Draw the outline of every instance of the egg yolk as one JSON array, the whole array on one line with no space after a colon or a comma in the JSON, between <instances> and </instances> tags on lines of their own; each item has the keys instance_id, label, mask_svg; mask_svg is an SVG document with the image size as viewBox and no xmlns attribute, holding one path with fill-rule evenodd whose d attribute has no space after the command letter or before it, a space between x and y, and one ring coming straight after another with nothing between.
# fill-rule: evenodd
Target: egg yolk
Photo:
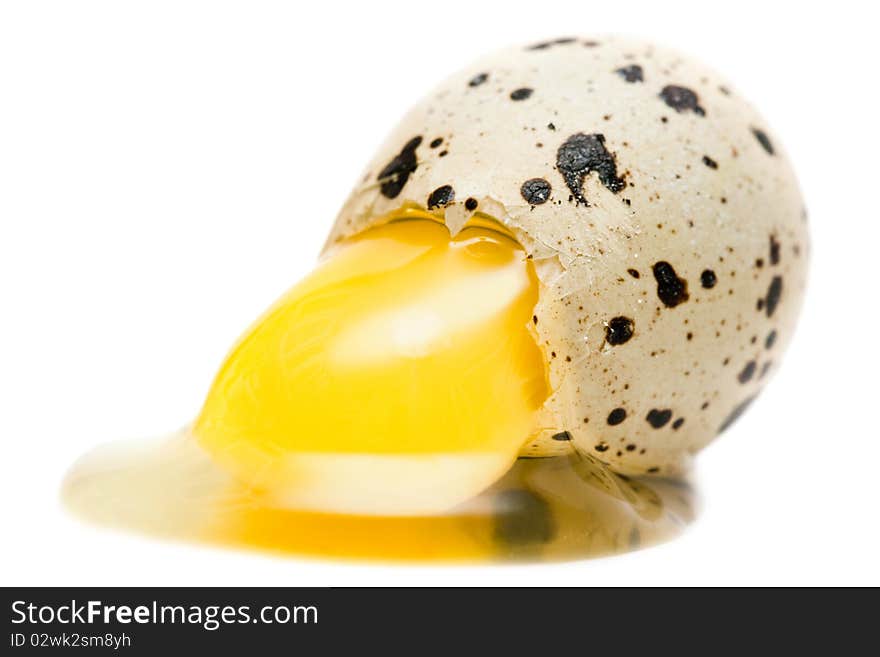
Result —
<instances>
[{"instance_id":1,"label":"egg yolk","mask_svg":"<svg viewBox=\"0 0 880 657\"><path fill-rule=\"evenodd\" d=\"M282 507L337 513L406 515L443 512L474 496L500 478L513 464L521 447L536 431L536 413L548 395L544 358L531 331L531 320L538 295L538 282L531 262L517 242L489 220L467 226L454 236L429 214L410 212L334 247L311 274L286 293L244 334L225 361L191 430L199 442L222 467Z\"/></svg>"}]
</instances>

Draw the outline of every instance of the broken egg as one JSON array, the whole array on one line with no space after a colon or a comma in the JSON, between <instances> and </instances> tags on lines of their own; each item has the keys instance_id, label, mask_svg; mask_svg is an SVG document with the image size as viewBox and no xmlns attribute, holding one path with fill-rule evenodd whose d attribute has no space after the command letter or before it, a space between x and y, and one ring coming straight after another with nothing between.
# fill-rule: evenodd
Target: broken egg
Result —
<instances>
[{"instance_id":1,"label":"broken egg","mask_svg":"<svg viewBox=\"0 0 880 657\"><path fill-rule=\"evenodd\" d=\"M402 556L402 545L427 532L448 537L420 556L509 555L524 542L545 555L595 554L635 547L673 534L692 514L681 484L691 456L725 430L761 391L792 335L805 285L808 244L805 211L791 166L763 119L716 73L677 53L634 40L559 39L503 51L479 61L442 84L398 123L339 212L319 264L248 329L229 354L192 425L145 457L92 455L70 473L65 490L71 508L96 520L185 537L295 551L339 554L338 541L361 547L340 550L356 556ZM384 532L397 537L395 549L375 537ZM133 511L131 482L139 482L139 505Z\"/></svg>"},{"instance_id":2,"label":"broken egg","mask_svg":"<svg viewBox=\"0 0 880 657\"><path fill-rule=\"evenodd\" d=\"M528 328L539 289L533 267L516 241L495 230L469 226L452 237L446 227L426 213L409 212L391 222L367 230L333 249L310 276L293 288L246 333L223 366L191 431L218 463L284 507L345 513L404 514L442 512L478 494L508 471L525 440L535 432L536 413L548 395L543 358Z\"/></svg>"}]
</instances>

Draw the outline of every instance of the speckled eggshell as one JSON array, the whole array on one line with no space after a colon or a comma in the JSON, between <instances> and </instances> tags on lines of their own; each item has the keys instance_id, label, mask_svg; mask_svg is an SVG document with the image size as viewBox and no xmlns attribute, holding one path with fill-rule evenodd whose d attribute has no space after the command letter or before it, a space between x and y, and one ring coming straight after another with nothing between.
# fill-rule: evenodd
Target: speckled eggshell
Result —
<instances>
[{"instance_id":1,"label":"speckled eggshell","mask_svg":"<svg viewBox=\"0 0 880 657\"><path fill-rule=\"evenodd\" d=\"M542 285L533 323L536 339L546 354L552 393L543 410L540 435L522 451L535 457L577 448L623 473L677 473L687 466L690 456L729 426L763 388L792 335L805 285L808 243L805 210L791 166L768 125L717 73L678 53L641 42L605 37L558 40L504 50L481 60L446 81L405 116L376 155L339 214L327 245L362 231L407 202L441 211L453 233L476 211L492 215L512 230L534 262Z\"/></svg>"}]
</instances>

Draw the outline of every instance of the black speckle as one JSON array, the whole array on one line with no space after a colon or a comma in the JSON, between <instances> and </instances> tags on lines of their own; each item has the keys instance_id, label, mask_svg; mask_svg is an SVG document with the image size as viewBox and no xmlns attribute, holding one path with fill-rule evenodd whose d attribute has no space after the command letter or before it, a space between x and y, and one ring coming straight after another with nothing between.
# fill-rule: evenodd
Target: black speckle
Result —
<instances>
[{"instance_id":1,"label":"black speckle","mask_svg":"<svg viewBox=\"0 0 880 657\"><path fill-rule=\"evenodd\" d=\"M434 149L438 147L443 143L443 139L442 137L438 137L433 140L429 143L430 148Z\"/></svg>"},{"instance_id":2,"label":"black speckle","mask_svg":"<svg viewBox=\"0 0 880 657\"><path fill-rule=\"evenodd\" d=\"M685 420L684 418L678 418L673 422L672 427L673 430L677 430L684 424Z\"/></svg>"},{"instance_id":3,"label":"black speckle","mask_svg":"<svg viewBox=\"0 0 880 657\"><path fill-rule=\"evenodd\" d=\"M643 82L643 71L641 66L635 64L617 69L615 72L619 74L625 81L630 83Z\"/></svg>"},{"instance_id":4,"label":"black speckle","mask_svg":"<svg viewBox=\"0 0 880 657\"><path fill-rule=\"evenodd\" d=\"M773 146L767 134L763 130L752 127L751 130L753 134L766 152L770 155L774 155L775 151Z\"/></svg>"},{"instance_id":5,"label":"black speckle","mask_svg":"<svg viewBox=\"0 0 880 657\"><path fill-rule=\"evenodd\" d=\"M471 87L476 87L484 83L488 80L489 74L484 72L485 73L480 73L474 76L467 84Z\"/></svg>"},{"instance_id":6,"label":"black speckle","mask_svg":"<svg viewBox=\"0 0 880 657\"><path fill-rule=\"evenodd\" d=\"M699 116L705 116L705 110L699 104L698 96L691 90L684 87L673 85L668 85L662 89L659 95L669 107L675 109L679 114L690 110Z\"/></svg>"},{"instance_id":7,"label":"black speckle","mask_svg":"<svg viewBox=\"0 0 880 657\"><path fill-rule=\"evenodd\" d=\"M607 418L607 423L612 426L618 425L625 420L627 415L625 409L621 408L616 408L610 412Z\"/></svg>"},{"instance_id":8,"label":"black speckle","mask_svg":"<svg viewBox=\"0 0 880 657\"><path fill-rule=\"evenodd\" d=\"M510 99L516 101L526 100L532 95L533 91L531 88L520 88L513 91L510 95Z\"/></svg>"},{"instance_id":9,"label":"black speckle","mask_svg":"<svg viewBox=\"0 0 880 657\"><path fill-rule=\"evenodd\" d=\"M639 279L640 277L640 273L635 269L631 268L627 270L629 274L630 275L634 278Z\"/></svg>"},{"instance_id":10,"label":"black speckle","mask_svg":"<svg viewBox=\"0 0 880 657\"><path fill-rule=\"evenodd\" d=\"M773 347L777 338L777 332L774 328L766 337L765 342L765 347L768 351Z\"/></svg>"},{"instance_id":11,"label":"black speckle","mask_svg":"<svg viewBox=\"0 0 880 657\"><path fill-rule=\"evenodd\" d=\"M719 427L718 432L721 433L731 426L747 409L754 400L755 396L748 398L735 407L732 411Z\"/></svg>"},{"instance_id":12,"label":"black speckle","mask_svg":"<svg viewBox=\"0 0 880 657\"><path fill-rule=\"evenodd\" d=\"M706 166L712 169L717 169L718 165L716 161L711 158L707 155L703 155L702 161Z\"/></svg>"},{"instance_id":13,"label":"black speckle","mask_svg":"<svg viewBox=\"0 0 880 657\"><path fill-rule=\"evenodd\" d=\"M659 429L665 426L670 420L672 416L672 411L669 409L658 410L660 409L653 409L647 414L646 418L647 422L655 429Z\"/></svg>"},{"instance_id":14,"label":"black speckle","mask_svg":"<svg viewBox=\"0 0 880 657\"><path fill-rule=\"evenodd\" d=\"M549 198L552 191L551 184L542 178L533 178L523 183L520 190L522 198L531 205L539 205L545 203Z\"/></svg>"},{"instance_id":15,"label":"black speckle","mask_svg":"<svg viewBox=\"0 0 880 657\"><path fill-rule=\"evenodd\" d=\"M444 185L434 190L429 196L427 200L427 205L428 209L432 209L446 206L454 200L455 194L454 190L451 185Z\"/></svg>"},{"instance_id":16,"label":"black speckle","mask_svg":"<svg viewBox=\"0 0 880 657\"><path fill-rule=\"evenodd\" d=\"M747 363L737 376L738 380L741 384L745 384L749 382L753 377L755 373L757 365L756 361L752 360Z\"/></svg>"},{"instance_id":17,"label":"black speckle","mask_svg":"<svg viewBox=\"0 0 880 657\"><path fill-rule=\"evenodd\" d=\"M606 443L602 442L594 446L595 451L599 452L603 452L607 451L610 447Z\"/></svg>"},{"instance_id":18,"label":"black speckle","mask_svg":"<svg viewBox=\"0 0 880 657\"><path fill-rule=\"evenodd\" d=\"M780 300L783 288L783 279L779 276L775 276L770 283L764 305L766 311L767 317L772 317L777 307Z\"/></svg>"},{"instance_id":19,"label":"black speckle","mask_svg":"<svg viewBox=\"0 0 880 657\"><path fill-rule=\"evenodd\" d=\"M713 270L707 269L701 273L701 284L703 288L710 289L715 286L717 281L717 277Z\"/></svg>"},{"instance_id":20,"label":"black speckle","mask_svg":"<svg viewBox=\"0 0 880 657\"><path fill-rule=\"evenodd\" d=\"M572 439L571 432L565 431L554 434L552 437L553 440L558 441L571 441Z\"/></svg>"},{"instance_id":21,"label":"black speckle","mask_svg":"<svg viewBox=\"0 0 880 657\"><path fill-rule=\"evenodd\" d=\"M554 131L556 130L556 127L554 123L550 122L551 123L548 123L547 127L549 130Z\"/></svg>"},{"instance_id":22,"label":"black speckle","mask_svg":"<svg viewBox=\"0 0 880 657\"><path fill-rule=\"evenodd\" d=\"M545 500L529 490L518 489L501 491L495 498L496 512L494 536L497 541L507 546L522 547L539 545L550 541L556 532L550 507Z\"/></svg>"},{"instance_id":23,"label":"black speckle","mask_svg":"<svg viewBox=\"0 0 880 657\"><path fill-rule=\"evenodd\" d=\"M627 342L634 335L634 321L626 317L615 317L608 321L606 328L605 340L609 344L614 346L621 345Z\"/></svg>"},{"instance_id":24,"label":"black speckle","mask_svg":"<svg viewBox=\"0 0 880 657\"><path fill-rule=\"evenodd\" d=\"M761 371L759 375L759 379L763 379L772 367L773 363L772 361L767 361L762 365Z\"/></svg>"},{"instance_id":25,"label":"black speckle","mask_svg":"<svg viewBox=\"0 0 880 657\"><path fill-rule=\"evenodd\" d=\"M775 236L771 235L770 237L769 250L769 257L771 265L777 265L780 261L780 243L776 240Z\"/></svg>"},{"instance_id":26,"label":"black speckle","mask_svg":"<svg viewBox=\"0 0 880 657\"><path fill-rule=\"evenodd\" d=\"M573 43L578 40L569 36L564 38L560 38L553 40L541 42L526 47L526 50L533 51L544 50L554 45L564 45Z\"/></svg>"},{"instance_id":27,"label":"black speckle","mask_svg":"<svg viewBox=\"0 0 880 657\"><path fill-rule=\"evenodd\" d=\"M475 211L478 206L478 201L470 196L465 202L465 208L469 211Z\"/></svg>"},{"instance_id":28,"label":"black speckle","mask_svg":"<svg viewBox=\"0 0 880 657\"><path fill-rule=\"evenodd\" d=\"M422 141L423 137L417 136L410 140L392 160L378 173L377 180L381 183L380 190L383 196L390 199L396 198L400 193L411 175L417 168L418 164L415 152Z\"/></svg>"},{"instance_id":29,"label":"black speckle","mask_svg":"<svg viewBox=\"0 0 880 657\"><path fill-rule=\"evenodd\" d=\"M617 177L617 169L614 156L606 149L604 135L578 133L569 137L557 150L557 166L571 193L578 203L589 205L582 192L583 183L587 175L592 172L597 172L600 181L611 193L617 193L626 187L623 177Z\"/></svg>"},{"instance_id":30,"label":"black speckle","mask_svg":"<svg viewBox=\"0 0 880 657\"><path fill-rule=\"evenodd\" d=\"M672 308L688 300L687 284L686 280L678 277L674 269L668 262L661 261L653 265L653 270L654 276L657 282L657 292L658 296L665 306Z\"/></svg>"}]
</instances>

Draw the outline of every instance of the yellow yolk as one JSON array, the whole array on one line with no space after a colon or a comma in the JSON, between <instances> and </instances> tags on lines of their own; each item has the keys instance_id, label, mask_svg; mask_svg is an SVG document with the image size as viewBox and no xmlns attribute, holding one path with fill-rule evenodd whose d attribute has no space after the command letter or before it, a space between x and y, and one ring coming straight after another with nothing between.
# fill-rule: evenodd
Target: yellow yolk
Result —
<instances>
[{"instance_id":1,"label":"yellow yolk","mask_svg":"<svg viewBox=\"0 0 880 657\"><path fill-rule=\"evenodd\" d=\"M336 247L311 275L287 292L240 340L223 365L193 427L193 434L215 460L240 480L266 494L275 504L296 509L342 513L394 515L440 513L478 494L504 474L535 430L535 414L548 395L543 356L528 329L539 290L533 267L518 243L488 223L466 227L453 238L442 223L411 211L402 218L370 230Z\"/></svg>"}]
</instances>

